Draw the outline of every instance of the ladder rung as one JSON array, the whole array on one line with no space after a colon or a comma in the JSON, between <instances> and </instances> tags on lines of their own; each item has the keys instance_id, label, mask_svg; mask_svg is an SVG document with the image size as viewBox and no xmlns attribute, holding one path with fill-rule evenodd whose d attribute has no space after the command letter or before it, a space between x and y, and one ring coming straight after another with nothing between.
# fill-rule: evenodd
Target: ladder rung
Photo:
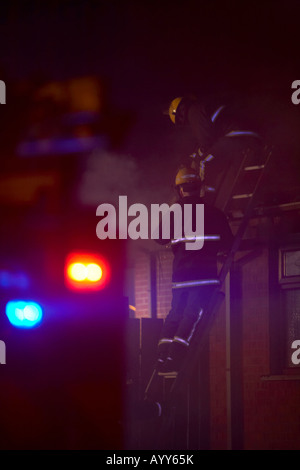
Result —
<instances>
[{"instance_id":1,"label":"ladder rung","mask_svg":"<svg viewBox=\"0 0 300 470\"><path fill-rule=\"evenodd\" d=\"M238 199L251 198L253 195L253 193L249 194L239 194L232 196L232 199Z\"/></svg>"},{"instance_id":2,"label":"ladder rung","mask_svg":"<svg viewBox=\"0 0 300 470\"><path fill-rule=\"evenodd\" d=\"M254 170L263 169L265 167L264 163L263 165L259 165L249 166L244 168L245 171L250 171Z\"/></svg>"},{"instance_id":3,"label":"ladder rung","mask_svg":"<svg viewBox=\"0 0 300 470\"><path fill-rule=\"evenodd\" d=\"M174 373L169 373L169 375L162 375L161 377L165 380L170 379L174 379L176 378L178 374L177 372L172 372Z\"/></svg>"},{"instance_id":4,"label":"ladder rung","mask_svg":"<svg viewBox=\"0 0 300 470\"><path fill-rule=\"evenodd\" d=\"M230 212L230 217L234 218L238 218L239 219L243 217L244 216L244 212L243 212L240 210L234 210Z\"/></svg>"}]
</instances>

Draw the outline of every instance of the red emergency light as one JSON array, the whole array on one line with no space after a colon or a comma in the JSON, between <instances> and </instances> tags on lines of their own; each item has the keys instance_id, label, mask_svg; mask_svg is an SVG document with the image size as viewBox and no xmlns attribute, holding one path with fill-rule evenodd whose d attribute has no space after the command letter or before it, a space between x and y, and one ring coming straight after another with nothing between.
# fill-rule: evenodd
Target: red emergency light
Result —
<instances>
[{"instance_id":1,"label":"red emergency light","mask_svg":"<svg viewBox=\"0 0 300 470\"><path fill-rule=\"evenodd\" d=\"M97 254L83 253L72 253L67 256L65 267L65 282L70 289L77 290L99 290L103 288L108 284L110 276L110 268L108 262L102 257Z\"/></svg>"}]
</instances>

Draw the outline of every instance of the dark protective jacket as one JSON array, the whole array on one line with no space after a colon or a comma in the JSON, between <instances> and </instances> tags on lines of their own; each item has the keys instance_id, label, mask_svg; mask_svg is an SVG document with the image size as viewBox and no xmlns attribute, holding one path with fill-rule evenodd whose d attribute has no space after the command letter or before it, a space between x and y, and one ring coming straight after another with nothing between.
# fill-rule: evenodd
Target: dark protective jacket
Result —
<instances>
[{"instance_id":1,"label":"dark protective jacket","mask_svg":"<svg viewBox=\"0 0 300 470\"><path fill-rule=\"evenodd\" d=\"M162 239L161 223L160 226L160 238L156 241L161 244L167 244L171 242L172 249L174 255L172 279L173 282L192 281L212 279L217 279L217 255L219 252L228 251L231 247L233 240L233 236L227 219L224 213L216 208L203 202L203 199L197 196L191 196L180 199L177 203L181 205L183 210L184 204L192 204L193 210L193 230L196 230L196 204L204 204L204 245L201 249L195 250L187 250L185 241L172 243L174 239L174 217L171 221L170 239ZM184 234L184 225L181 232Z\"/></svg>"}]
</instances>

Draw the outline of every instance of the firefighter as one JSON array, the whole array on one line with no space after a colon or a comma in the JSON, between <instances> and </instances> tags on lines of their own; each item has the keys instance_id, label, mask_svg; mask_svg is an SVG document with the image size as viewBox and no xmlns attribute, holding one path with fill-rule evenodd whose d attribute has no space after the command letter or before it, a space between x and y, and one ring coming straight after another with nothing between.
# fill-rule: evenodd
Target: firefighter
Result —
<instances>
[{"instance_id":1,"label":"firefighter","mask_svg":"<svg viewBox=\"0 0 300 470\"><path fill-rule=\"evenodd\" d=\"M179 168L175 181L175 187L178 197L177 203L181 205L183 211L186 204L192 205L192 221L195 228L196 210L204 203L204 243L202 248L198 250L186 250L186 244L191 242L189 238L174 239L174 225L171 224L170 239L162 238L160 233L160 237L157 241L161 244L166 244L170 243L174 254L172 278L172 301L171 308L165 320L158 345L158 356L156 368L159 375L167 375L177 373L181 365L193 336L195 329L201 318L215 289L219 288L217 257L218 253L229 250L233 241L233 236L225 214L218 209L205 203L202 197L200 197L202 181L194 168L190 167Z\"/></svg>"},{"instance_id":2,"label":"firefighter","mask_svg":"<svg viewBox=\"0 0 300 470\"><path fill-rule=\"evenodd\" d=\"M204 97L200 99L192 96L176 98L172 101L167 112L173 124L179 128L188 129L191 133L191 141L195 140L195 144L201 160L205 161L205 177L206 185L215 191L210 194L210 199L214 205L222 205L222 199L226 200L228 192L237 172L245 151L255 153L258 165L264 158L262 153L264 145L261 126L257 125L256 118L250 113L248 107L237 101L228 103L228 99L221 100L217 97L210 99Z\"/></svg>"}]
</instances>

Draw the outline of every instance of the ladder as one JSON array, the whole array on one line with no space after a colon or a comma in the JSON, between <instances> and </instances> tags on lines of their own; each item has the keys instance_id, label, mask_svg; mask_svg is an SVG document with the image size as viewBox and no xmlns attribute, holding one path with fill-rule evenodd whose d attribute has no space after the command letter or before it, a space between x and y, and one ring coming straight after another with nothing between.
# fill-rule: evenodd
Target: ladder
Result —
<instances>
[{"instance_id":1,"label":"ladder","mask_svg":"<svg viewBox=\"0 0 300 470\"><path fill-rule=\"evenodd\" d=\"M221 287L232 265L235 255L239 248L250 218L258 202L259 190L269 162L272 154L272 148L265 147L260 156L253 153L250 149L244 152L242 159L237 170L233 172L232 176L231 184L226 183L227 194L224 198L224 191L218 194L215 201L216 206L223 210L226 215L239 220L238 228L235 234L232 246L223 264L219 274L220 285ZM165 398L166 408L162 421L158 438L158 442L159 448L171 448L170 439L172 439L172 429L174 426L174 419L178 399L189 382L211 328L215 320L217 313L225 295L222 291L218 289L213 294L208 307L202 318L195 332L182 367L177 376L173 378L173 383ZM155 369L146 388L145 395L145 399L151 398L151 391L157 387L161 382L162 377L158 377Z\"/></svg>"}]
</instances>

